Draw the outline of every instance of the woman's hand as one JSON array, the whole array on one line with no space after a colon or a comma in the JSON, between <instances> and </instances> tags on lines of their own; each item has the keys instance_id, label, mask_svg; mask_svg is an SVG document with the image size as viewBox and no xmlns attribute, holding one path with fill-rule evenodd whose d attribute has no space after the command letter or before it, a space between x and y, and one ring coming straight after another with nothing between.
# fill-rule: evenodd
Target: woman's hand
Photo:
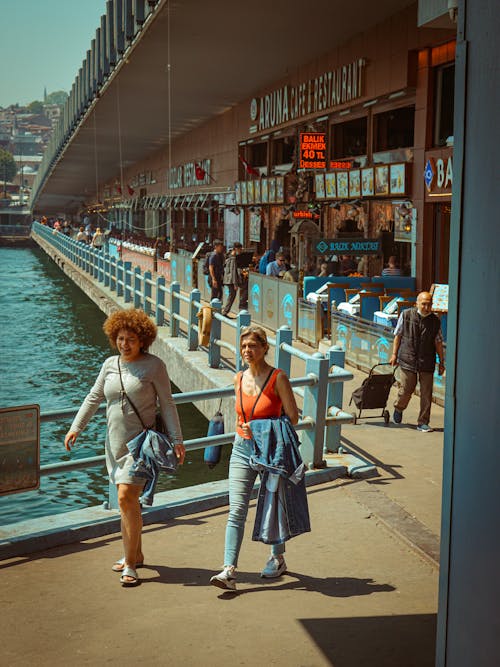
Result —
<instances>
[{"instance_id":1,"label":"woman's hand","mask_svg":"<svg viewBox=\"0 0 500 667\"><path fill-rule=\"evenodd\" d=\"M183 444L178 444L174 445L174 450L178 460L179 465L182 465L184 461L185 457L185 452L186 452L185 448Z\"/></svg>"},{"instance_id":2,"label":"woman's hand","mask_svg":"<svg viewBox=\"0 0 500 667\"><path fill-rule=\"evenodd\" d=\"M250 422L246 422L241 424L240 427L242 430L244 434L244 438L247 439L253 439L253 436L250 425Z\"/></svg>"},{"instance_id":3,"label":"woman's hand","mask_svg":"<svg viewBox=\"0 0 500 667\"><path fill-rule=\"evenodd\" d=\"M66 435L65 437L64 444L67 451L71 451L72 445L73 447L78 436L78 432L69 431Z\"/></svg>"}]
</instances>

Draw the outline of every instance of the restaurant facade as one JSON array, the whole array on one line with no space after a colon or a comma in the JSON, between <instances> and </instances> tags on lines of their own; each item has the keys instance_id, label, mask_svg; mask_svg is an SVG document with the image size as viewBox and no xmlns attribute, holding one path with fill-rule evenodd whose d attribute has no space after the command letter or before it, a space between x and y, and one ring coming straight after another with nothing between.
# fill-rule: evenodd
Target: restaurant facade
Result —
<instances>
[{"instance_id":1,"label":"restaurant facade","mask_svg":"<svg viewBox=\"0 0 500 667\"><path fill-rule=\"evenodd\" d=\"M331 248L366 248L355 255L361 273L378 276L390 255L395 255L404 274L416 276L418 288L447 282L453 157L453 91L455 48L455 29L417 28L417 6L413 5L313 62L305 63L283 80L279 80L177 139L168 152L164 148L126 169L127 196L117 193L115 181L105 184L104 198L118 227L143 230L149 236L166 236L175 250L193 251L201 241L209 243L219 236L229 245L238 240L262 254L275 238L303 272L319 261L318 239L326 259L339 257ZM362 240L371 242L360 247L352 244Z\"/></svg>"}]
</instances>

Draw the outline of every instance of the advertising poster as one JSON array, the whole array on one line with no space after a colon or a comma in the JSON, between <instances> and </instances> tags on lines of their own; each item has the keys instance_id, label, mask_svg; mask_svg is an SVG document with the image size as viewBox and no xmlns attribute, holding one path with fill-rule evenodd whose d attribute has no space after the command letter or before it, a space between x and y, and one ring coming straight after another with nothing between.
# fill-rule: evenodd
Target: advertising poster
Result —
<instances>
[{"instance_id":1,"label":"advertising poster","mask_svg":"<svg viewBox=\"0 0 500 667\"><path fill-rule=\"evenodd\" d=\"M375 194L379 196L385 196L389 195L389 169L388 165L381 165L375 167Z\"/></svg>"},{"instance_id":2,"label":"advertising poster","mask_svg":"<svg viewBox=\"0 0 500 667\"><path fill-rule=\"evenodd\" d=\"M322 174L315 174L315 186L316 198L319 199L324 199L325 197L325 185L324 174L320 173Z\"/></svg>"},{"instance_id":3,"label":"advertising poster","mask_svg":"<svg viewBox=\"0 0 500 667\"><path fill-rule=\"evenodd\" d=\"M325 182L326 198L337 198L336 177L336 172L325 173Z\"/></svg>"},{"instance_id":4,"label":"advertising poster","mask_svg":"<svg viewBox=\"0 0 500 667\"><path fill-rule=\"evenodd\" d=\"M373 167L361 169L361 192L362 196L374 196L374 171Z\"/></svg>"}]
</instances>

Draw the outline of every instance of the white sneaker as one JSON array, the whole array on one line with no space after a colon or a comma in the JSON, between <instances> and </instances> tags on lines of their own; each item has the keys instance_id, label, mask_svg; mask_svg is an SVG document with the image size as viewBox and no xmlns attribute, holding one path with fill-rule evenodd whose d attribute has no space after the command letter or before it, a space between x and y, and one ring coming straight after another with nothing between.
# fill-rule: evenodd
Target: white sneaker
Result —
<instances>
[{"instance_id":1,"label":"white sneaker","mask_svg":"<svg viewBox=\"0 0 500 667\"><path fill-rule=\"evenodd\" d=\"M236 581L235 570L234 566L225 566L223 570L218 574L211 577L210 583L215 586L227 590L236 590Z\"/></svg>"},{"instance_id":2,"label":"white sneaker","mask_svg":"<svg viewBox=\"0 0 500 667\"><path fill-rule=\"evenodd\" d=\"M260 576L263 578L274 578L279 577L286 572L287 567L285 561L283 557L271 556L267 562L265 567L261 572Z\"/></svg>"}]
</instances>

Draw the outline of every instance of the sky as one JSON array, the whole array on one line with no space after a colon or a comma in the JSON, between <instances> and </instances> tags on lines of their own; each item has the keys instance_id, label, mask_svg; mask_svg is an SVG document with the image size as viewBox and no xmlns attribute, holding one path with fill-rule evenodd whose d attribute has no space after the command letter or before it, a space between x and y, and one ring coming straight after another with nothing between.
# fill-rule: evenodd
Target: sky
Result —
<instances>
[{"instance_id":1,"label":"sky","mask_svg":"<svg viewBox=\"0 0 500 667\"><path fill-rule=\"evenodd\" d=\"M101 15L106 13L106 0L0 0L0 108L17 103L23 105L35 100L43 100L44 87L49 93L59 90L69 92L100 22Z\"/></svg>"}]
</instances>

